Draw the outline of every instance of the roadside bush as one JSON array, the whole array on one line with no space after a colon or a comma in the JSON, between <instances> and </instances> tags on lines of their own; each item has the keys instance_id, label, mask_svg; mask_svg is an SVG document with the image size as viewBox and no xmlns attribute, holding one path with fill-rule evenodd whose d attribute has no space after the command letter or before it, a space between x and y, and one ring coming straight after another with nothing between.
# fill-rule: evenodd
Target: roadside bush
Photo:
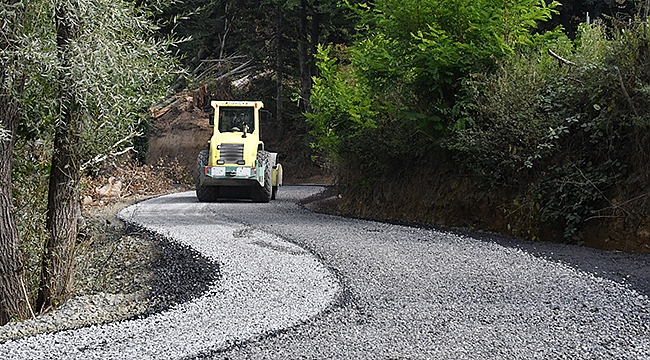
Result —
<instances>
[{"instance_id":1,"label":"roadside bush","mask_svg":"<svg viewBox=\"0 0 650 360\"><path fill-rule=\"evenodd\" d=\"M353 55L344 47L320 47L317 55L320 77L314 79L314 86L312 90L311 102L317 112L306 115L312 128L311 133L317 141L312 146L326 153L339 169L339 180L342 190L362 194L372 190L377 183L392 177L399 176L407 164L431 148L430 138L426 136L419 123L425 117L412 112L408 107L395 105L390 102L400 97L395 91L375 92L367 82L365 76L359 73L359 68L351 64Z\"/></svg>"},{"instance_id":2,"label":"roadside bush","mask_svg":"<svg viewBox=\"0 0 650 360\"><path fill-rule=\"evenodd\" d=\"M471 125L458 131L447 142L448 147L457 152L456 160L476 173L489 185L510 187L521 196L520 202L530 204L529 208L539 208L540 220L550 226L562 228L564 240L579 243L582 235L581 226L590 218L615 215L622 208L613 206L612 200L618 189L639 181L647 162L650 74L648 63L648 41L644 40L640 26L610 29L597 25L583 25L574 44L560 37L547 45L559 57L538 51L507 61L495 75L479 76L466 83L467 92L476 106ZM647 189L647 175L644 183L636 187ZM638 192L628 196L637 197Z\"/></svg>"},{"instance_id":3,"label":"roadside bush","mask_svg":"<svg viewBox=\"0 0 650 360\"><path fill-rule=\"evenodd\" d=\"M317 140L314 145L334 158L352 181L346 182L346 186L361 185L366 188L386 177L392 177L409 163L413 163L437 148L439 139L446 136L455 123L459 108L455 94L462 84L461 80L471 73L492 70L497 61L513 53L516 48L529 44L533 40L529 30L535 27L537 22L547 20L558 6L556 2L547 3L533 0L519 0L506 4L498 2L480 3L464 0L456 0L448 2L381 0L370 5L364 4L349 5L359 19L358 28L362 34L353 46L320 48L317 56L320 73L314 80L311 97L311 104L315 111L307 116Z\"/></svg>"}]
</instances>

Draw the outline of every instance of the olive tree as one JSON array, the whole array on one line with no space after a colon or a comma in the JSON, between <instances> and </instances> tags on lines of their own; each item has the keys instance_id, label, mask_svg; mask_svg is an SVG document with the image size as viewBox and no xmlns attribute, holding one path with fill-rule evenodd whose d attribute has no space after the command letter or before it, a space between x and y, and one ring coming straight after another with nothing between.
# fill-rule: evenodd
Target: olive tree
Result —
<instances>
[{"instance_id":1,"label":"olive tree","mask_svg":"<svg viewBox=\"0 0 650 360\"><path fill-rule=\"evenodd\" d=\"M13 317L26 317L28 310L28 300L23 296L24 284L24 270L18 234L14 218L11 186L12 156L17 128L20 116L20 108L18 97L22 91L22 75L19 70L19 60L14 49L18 36L16 28L8 24L15 24L22 21L24 8L20 1L14 0L0 2L0 152L0 325L4 325Z\"/></svg>"},{"instance_id":2,"label":"olive tree","mask_svg":"<svg viewBox=\"0 0 650 360\"><path fill-rule=\"evenodd\" d=\"M56 49L56 71L51 74L57 85L55 102L58 112L54 122L54 152L51 165L48 195L47 227L49 234L42 261L41 283L37 303L40 312L65 301L69 293L72 280L73 258L79 212L78 186L80 174L85 166L128 150L128 144L135 135L140 115L165 87L172 74L170 67L172 62L166 51L168 43L156 40L152 33L157 29L131 4L118 0L63 0L50 3L54 16L53 36L47 40L53 42L52 48Z\"/></svg>"},{"instance_id":3,"label":"olive tree","mask_svg":"<svg viewBox=\"0 0 650 360\"><path fill-rule=\"evenodd\" d=\"M0 9L0 59L2 63L0 97L0 267L0 321L4 323L11 318L23 318L28 314L31 289L25 289L19 237L14 221L15 213L11 200L11 168L14 144L21 140L17 129L32 129L39 137L54 142L50 167L47 208L47 223L48 241L44 246L40 285L38 291L37 310L42 312L65 301L70 291L79 212L78 187L81 172L87 167L129 150L131 141L137 134L137 129L149 105L162 94L176 71L176 66L169 53L170 41L155 38L156 27L145 15L149 13L126 0L31 0L26 2L16 1L2 1Z\"/></svg>"}]
</instances>

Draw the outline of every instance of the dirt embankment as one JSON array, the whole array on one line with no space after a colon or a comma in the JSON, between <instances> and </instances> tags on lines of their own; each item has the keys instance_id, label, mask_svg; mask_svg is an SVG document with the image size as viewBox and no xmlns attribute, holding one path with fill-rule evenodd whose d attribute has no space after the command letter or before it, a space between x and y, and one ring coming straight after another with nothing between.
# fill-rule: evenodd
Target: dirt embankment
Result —
<instances>
[{"instance_id":1,"label":"dirt embankment","mask_svg":"<svg viewBox=\"0 0 650 360\"><path fill-rule=\"evenodd\" d=\"M414 222L470 231L485 231L523 238L551 242L563 242L563 226L559 225L547 224L540 221L539 211L535 206L525 205L517 200L517 194L504 189L500 190L487 190L477 185L470 175L461 174L455 169L447 169L440 167L417 171L406 176L389 179L378 183L373 189L343 189L343 193L333 206L338 213L349 216L381 220ZM624 251L634 253L650 253L650 217L647 210L648 205L629 203L629 207L638 206L642 211L628 209L615 216L600 217L589 220L582 228L584 245L598 249Z\"/></svg>"},{"instance_id":2,"label":"dirt embankment","mask_svg":"<svg viewBox=\"0 0 650 360\"><path fill-rule=\"evenodd\" d=\"M178 163L186 172L189 180L193 178L198 153L202 150L208 148L208 142L212 134L212 128L209 123L209 114L194 105L191 98L183 98L176 105L171 106L162 114L156 118L153 124L149 142L149 149L147 155L147 164L155 164L164 159L170 160L177 159Z\"/></svg>"}]
</instances>

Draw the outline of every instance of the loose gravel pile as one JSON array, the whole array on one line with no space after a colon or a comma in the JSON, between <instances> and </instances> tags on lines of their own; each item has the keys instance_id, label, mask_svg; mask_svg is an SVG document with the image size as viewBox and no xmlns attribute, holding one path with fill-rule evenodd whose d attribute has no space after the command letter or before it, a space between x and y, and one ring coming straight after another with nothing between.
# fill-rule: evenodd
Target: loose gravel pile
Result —
<instances>
[{"instance_id":1,"label":"loose gravel pile","mask_svg":"<svg viewBox=\"0 0 650 360\"><path fill-rule=\"evenodd\" d=\"M344 359L650 359L650 303L647 290L648 273L637 269L649 268L650 255L625 255L562 245L526 243L473 237L456 233L315 214L295 204L321 189L310 187L286 187L278 195L278 201L263 205L237 201L199 205L191 192L166 196L128 208L121 216L163 236L185 244L213 262L220 262L221 281L209 287L203 296L143 318L51 334L46 334L0 344L0 353L12 358L69 358Z\"/></svg>"},{"instance_id":2,"label":"loose gravel pile","mask_svg":"<svg viewBox=\"0 0 650 360\"><path fill-rule=\"evenodd\" d=\"M131 224L126 227L113 217L113 223L102 227L107 232L99 235L89 244L84 245L76 258L75 279L75 296L58 309L24 322L12 323L0 327L0 343L33 335L80 328L87 326L146 316L162 311L176 304L191 300L200 296L219 280L219 264L209 260L193 249Z\"/></svg>"}]
</instances>

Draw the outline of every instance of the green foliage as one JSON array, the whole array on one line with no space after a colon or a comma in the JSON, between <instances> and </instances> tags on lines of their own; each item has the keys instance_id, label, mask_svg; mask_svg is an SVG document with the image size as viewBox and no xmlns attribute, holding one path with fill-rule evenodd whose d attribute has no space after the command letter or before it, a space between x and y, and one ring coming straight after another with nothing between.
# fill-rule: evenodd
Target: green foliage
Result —
<instances>
[{"instance_id":1,"label":"green foliage","mask_svg":"<svg viewBox=\"0 0 650 360\"><path fill-rule=\"evenodd\" d=\"M317 147L321 150L332 154L336 154L341 151L341 140L353 140L361 134L364 130L376 127L375 118L378 112L373 106L372 99L368 87L359 82L351 68L337 65L337 59L330 56L332 49L319 46L317 57L320 71L320 78L314 78L311 101L315 110L315 114L307 114L308 121L313 127L312 133L318 140Z\"/></svg>"},{"instance_id":2,"label":"green foliage","mask_svg":"<svg viewBox=\"0 0 650 360\"><path fill-rule=\"evenodd\" d=\"M436 137L445 133L455 125L455 118L463 118L471 104L467 103L458 104L455 94L469 74L494 67L495 61L511 53L517 48L533 41L529 31L539 21L548 19L558 4L554 2L549 5L542 1L522 0L507 3L459 0L442 2L437 0L407 1L382 0L371 4L348 5L356 14L361 35L344 60L350 65L335 65L335 61L322 51L319 55L320 78L315 78L312 101L317 113L309 118L320 145L334 156L339 156L341 149L334 146L340 139L358 135L363 129L373 129L380 123L408 131ZM395 139L388 139L388 145L394 145Z\"/></svg>"},{"instance_id":3,"label":"green foliage","mask_svg":"<svg viewBox=\"0 0 650 360\"><path fill-rule=\"evenodd\" d=\"M355 43L336 58L331 56L332 48L321 49L318 56L320 73L314 80L311 102L316 112L308 117L319 147L348 167L363 172L355 181L371 184L386 176L390 176L389 172L434 150L436 144L454 128L471 120L469 114L474 104L466 98L458 96L464 82L474 73L489 71L502 59L514 53L516 49L532 44L534 38L530 31L540 21L548 19L558 4L554 2L548 5L544 1L524 0L501 2L456 0L452 1L420 0L406 1L383 0L368 4L347 5L355 12L359 34Z\"/></svg>"},{"instance_id":4,"label":"green foliage","mask_svg":"<svg viewBox=\"0 0 650 360\"><path fill-rule=\"evenodd\" d=\"M171 45L168 41L155 40L154 33L158 29L139 13L144 13L123 1L92 0L94 1L76 2L69 7L71 21L76 21L80 33L68 43L68 64L61 64L56 54L56 33L51 16L55 2L43 1L30 2L27 13L32 19L31 26L25 28L20 42L25 45L22 53L26 66L26 91L23 102L26 116L21 125L21 134L28 139L48 140L48 133L56 122L61 120L59 111L61 106L71 106L58 101L60 78L63 72L70 83L65 85L83 118L81 131L82 147L77 150L78 160L85 166L92 166L109 156L120 153L129 147L132 139L136 136L146 110L153 101L164 95L167 86L178 72L166 49Z\"/></svg>"},{"instance_id":5,"label":"green foliage","mask_svg":"<svg viewBox=\"0 0 650 360\"><path fill-rule=\"evenodd\" d=\"M558 4L554 2L547 6L544 1L524 0L503 2L458 0L452 1L405 1L386 0L374 2L371 6L363 4L353 7L360 19L359 27L365 31L353 50L352 63L374 92L388 97L390 102L399 107L406 106L419 117L419 126L423 129L442 129L452 124L451 110L456 102L454 94L459 90L463 78L474 72L481 72L493 68L497 60L512 53L516 49L531 42L530 30L536 26L536 22L548 19ZM427 124L441 122L445 124Z\"/></svg>"},{"instance_id":6,"label":"green foliage","mask_svg":"<svg viewBox=\"0 0 650 360\"><path fill-rule=\"evenodd\" d=\"M532 184L542 197L540 221L560 226L563 230L563 237L566 241L581 244L583 232L582 225L589 218L595 216L600 207L606 206L608 200L607 193L611 193L612 187L621 181L626 172L626 166L617 160L608 159L598 164L584 163L580 156L579 159L559 165L549 167L549 174L544 178Z\"/></svg>"},{"instance_id":7,"label":"green foliage","mask_svg":"<svg viewBox=\"0 0 650 360\"><path fill-rule=\"evenodd\" d=\"M458 152L457 160L480 175L492 186L508 186L532 195L523 200L540 204L540 221L564 229L565 241L581 242L581 229L586 220L598 216L611 216L616 209L611 205L615 189L630 185L625 181L639 164L635 159L636 154L643 151L647 137L638 134L648 134L648 108L650 101L646 91L650 82L650 68L648 64L648 41L643 41L638 29L608 30L598 25L582 26L574 47L561 37L547 43L553 51L564 56L577 65L569 66L543 52L511 59L495 74L467 84L477 106L472 125L457 132L448 142L449 148Z\"/></svg>"}]
</instances>

